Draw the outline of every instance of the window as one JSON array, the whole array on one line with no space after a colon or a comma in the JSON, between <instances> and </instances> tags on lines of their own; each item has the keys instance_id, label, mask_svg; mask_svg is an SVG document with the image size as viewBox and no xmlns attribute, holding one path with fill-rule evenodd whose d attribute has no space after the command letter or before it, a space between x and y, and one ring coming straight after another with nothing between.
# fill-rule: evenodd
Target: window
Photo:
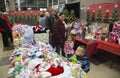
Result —
<instances>
[{"instance_id":1,"label":"window","mask_svg":"<svg viewBox=\"0 0 120 78\"><path fill-rule=\"evenodd\" d=\"M18 5L18 0L15 0L15 6L17 11L19 7L20 9L21 7L21 10L40 10L40 8L47 8L47 0L20 0L20 7Z\"/></svg>"}]
</instances>

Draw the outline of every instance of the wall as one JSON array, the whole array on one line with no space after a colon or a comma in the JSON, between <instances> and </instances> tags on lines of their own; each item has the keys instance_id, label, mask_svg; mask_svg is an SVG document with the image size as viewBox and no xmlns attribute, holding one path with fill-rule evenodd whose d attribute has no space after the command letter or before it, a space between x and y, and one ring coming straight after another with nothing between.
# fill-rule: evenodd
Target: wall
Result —
<instances>
[{"instance_id":1,"label":"wall","mask_svg":"<svg viewBox=\"0 0 120 78\"><path fill-rule=\"evenodd\" d=\"M76 1L74 2L79 1L80 1L81 5L82 8L84 6L87 7L89 6L87 5L100 3L113 2L118 2L119 1L120 3L120 0L68 0L70 1L74 1L72 2ZM15 10L15 7L14 0L9 0L10 2L10 10ZM81 19L86 19L86 11L85 10L81 10L81 15L80 13L81 17L80 15ZM66 0L62 0L60 1L64 1Z\"/></svg>"},{"instance_id":2,"label":"wall","mask_svg":"<svg viewBox=\"0 0 120 78\"><path fill-rule=\"evenodd\" d=\"M120 2L120 0L80 0L81 4L81 7L85 6L87 10L88 5L93 4L103 3L112 2ZM81 10L81 19L84 19L85 21L86 17L86 11L85 10Z\"/></svg>"},{"instance_id":3,"label":"wall","mask_svg":"<svg viewBox=\"0 0 120 78\"><path fill-rule=\"evenodd\" d=\"M0 3L0 9L1 11L5 10L5 4L3 0L1 0Z\"/></svg>"},{"instance_id":4,"label":"wall","mask_svg":"<svg viewBox=\"0 0 120 78\"><path fill-rule=\"evenodd\" d=\"M88 5L93 4L101 3L112 2L120 2L120 0L80 0L81 4L82 7L83 5L87 7Z\"/></svg>"},{"instance_id":5,"label":"wall","mask_svg":"<svg viewBox=\"0 0 120 78\"><path fill-rule=\"evenodd\" d=\"M10 4L10 10L15 10L15 2L14 4L15 0L9 0Z\"/></svg>"}]
</instances>

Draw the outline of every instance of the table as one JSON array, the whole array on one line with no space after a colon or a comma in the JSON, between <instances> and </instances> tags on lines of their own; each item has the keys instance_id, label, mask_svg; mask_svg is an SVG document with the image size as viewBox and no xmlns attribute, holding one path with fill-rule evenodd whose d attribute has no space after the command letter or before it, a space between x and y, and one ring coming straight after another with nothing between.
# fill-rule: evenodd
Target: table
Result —
<instances>
[{"instance_id":1,"label":"table","mask_svg":"<svg viewBox=\"0 0 120 78\"><path fill-rule=\"evenodd\" d=\"M91 57L98 52L100 51L98 50L103 50L111 53L116 55L120 56L120 45L116 44L118 43L108 42L100 40L93 41L89 40L84 40L86 39L83 40L79 39L81 38L77 36L73 39L75 39L75 48L76 50L77 46L82 44L86 46L86 53L88 57Z\"/></svg>"},{"instance_id":2,"label":"table","mask_svg":"<svg viewBox=\"0 0 120 78\"><path fill-rule=\"evenodd\" d=\"M49 43L49 33L35 33L34 36L34 40L38 42L38 41L46 43Z\"/></svg>"},{"instance_id":3,"label":"table","mask_svg":"<svg viewBox=\"0 0 120 78\"><path fill-rule=\"evenodd\" d=\"M120 45L116 44L118 43L108 42L102 41L98 41L97 40L98 44L96 48L97 51L99 49L104 50L113 54L118 55L120 56Z\"/></svg>"},{"instance_id":4,"label":"table","mask_svg":"<svg viewBox=\"0 0 120 78\"><path fill-rule=\"evenodd\" d=\"M118 43L111 42L107 42L102 40L92 41L88 41L84 39L85 40L81 40L80 37L76 36L78 37L73 38L75 39L75 48L76 48L81 44L85 45L86 47L86 53L89 58L93 56L95 54L99 52L99 50L104 50L104 52L108 52L116 55L116 57L112 59L111 68L112 68L114 62L119 56L120 58L120 45L116 44Z\"/></svg>"},{"instance_id":5,"label":"table","mask_svg":"<svg viewBox=\"0 0 120 78\"><path fill-rule=\"evenodd\" d=\"M111 65L111 69L112 68L114 61L117 60L118 57L120 57L120 45L117 44L112 42L98 41L98 44L96 48L96 52L99 52L99 49L102 50L109 52L116 55L116 57L113 57Z\"/></svg>"},{"instance_id":6,"label":"table","mask_svg":"<svg viewBox=\"0 0 120 78\"><path fill-rule=\"evenodd\" d=\"M74 50L80 45L85 45L86 47L86 53L89 58L93 56L96 52L96 48L98 43L95 41L90 40L88 41L84 39L85 40L81 40L80 37L77 36L73 39L75 39L75 45Z\"/></svg>"},{"instance_id":7,"label":"table","mask_svg":"<svg viewBox=\"0 0 120 78\"><path fill-rule=\"evenodd\" d=\"M61 56L56 53L52 47L48 44L43 43L39 42L35 42L37 43L34 45L26 45L24 48L24 46L16 48L10 56L9 61L10 59L10 67L8 73L8 74L12 76L12 78L24 78L22 77L29 78L88 78L86 73L81 69L81 65L79 64L73 64L68 60L67 59L67 58Z\"/></svg>"}]
</instances>

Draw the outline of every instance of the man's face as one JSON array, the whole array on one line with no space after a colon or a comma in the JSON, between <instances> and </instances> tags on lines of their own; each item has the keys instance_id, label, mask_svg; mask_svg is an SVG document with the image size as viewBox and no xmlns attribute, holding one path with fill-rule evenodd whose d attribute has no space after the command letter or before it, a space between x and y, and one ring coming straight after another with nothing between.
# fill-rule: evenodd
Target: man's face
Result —
<instances>
[{"instance_id":1,"label":"man's face","mask_svg":"<svg viewBox=\"0 0 120 78\"><path fill-rule=\"evenodd\" d=\"M53 10L52 9L51 14L55 15L53 14L56 14L55 10Z\"/></svg>"}]
</instances>

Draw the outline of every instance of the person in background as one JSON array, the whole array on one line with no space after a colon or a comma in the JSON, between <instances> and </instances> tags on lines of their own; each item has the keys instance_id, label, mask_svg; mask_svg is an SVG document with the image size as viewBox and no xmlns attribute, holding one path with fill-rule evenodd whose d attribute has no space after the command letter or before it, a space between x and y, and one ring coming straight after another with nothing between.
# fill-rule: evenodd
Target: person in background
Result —
<instances>
[{"instance_id":1,"label":"person in background","mask_svg":"<svg viewBox=\"0 0 120 78\"><path fill-rule=\"evenodd\" d=\"M57 53L60 54L60 49L62 49L62 54L65 58L64 48L65 36L65 26L64 21L65 17L64 13L60 13L58 17L59 17L57 21L54 22L53 27L52 38L53 46L55 46L56 50Z\"/></svg>"},{"instance_id":2,"label":"person in background","mask_svg":"<svg viewBox=\"0 0 120 78\"><path fill-rule=\"evenodd\" d=\"M50 30L49 35L49 40L50 46L51 44L53 48L54 47L52 41L53 28L53 24L58 18L57 14L55 10L56 9L51 8L49 12L50 14L51 15L47 16L46 20L46 24L47 30Z\"/></svg>"},{"instance_id":3,"label":"person in background","mask_svg":"<svg viewBox=\"0 0 120 78\"><path fill-rule=\"evenodd\" d=\"M9 20L6 16L5 13L1 12L0 13L0 31L2 35L3 45L3 50L8 50L13 49L13 45L11 48L9 40L9 34L11 33L11 39L10 40L13 42L12 36L11 27L7 26L10 24ZM8 23L7 21L8 19ZM5 20L5 18L6 18L6 19Z\"/></svg>"},{"instance_id":4,"label":"person in background","mask_svg":"<svg viewBox=\"0 0 120 78\"><path fill-rule=\"evenodd\" d=\"M6 30L8 30L8 28L5 21L2 19L3 15L2 11L1 13L0 11L0 31L2 35L3 45L4 48L8 47L8 41L7 36L8 38Z\"/></svg>"},{"instance_id":5,"label":"person in background","mask_svg":"<svg viewBox=\"0 0 120 78\"><path fill-rule=\"evenodd\" d=\"M70 34L67 38L67 40L65 42L64 47L64 51L66 55L66 57L70 58L69 57L71 56L68 56L74 53L73 46L74 48L74 43Z\"/></svg>"},{"instance_id":6,"label":"person in background","mask_svg":"<svg viewBox=\"0 0 120 78\"><path fill-rule=\"evenodd\" d=\"M44 14L45 13L41 12L40 13L38 16L38 21L41 26L41 20L44 16Z\"/></svg>"},{"instance_id":7,"label":"person in background","mask_svg":"<svg viewBox=\"0 0 120 78\"><path fill-rule=\"evenodd\" d=\"M3 17L3 21L4 19L8 27L9 28L7 32L8 32L8 37L10 46L13 46L13 40L12 31L13 23L14 25L13 19L10 18L8 13L6 12L4 12L3 15L2 19Z\"/></svg>"},{"instance_id":8,"label":"person in background","mask_svg":"<svg viewBox=\"0 0 120 78\"><path fill-rule=\"evenodd\" d=\"M41 18L41 20L40 25L44 27L46 27L46 19L49 15L49 12L45 12L44 15L45 16Z\"/></svg>"},{"instance_id":9,"label":"person in background","mask_svg":"<svg viewBox=\"0 0 120 78\"><path fill-rule=\"evenodd\" d=\"M13 18L12 17L11 15L10 17L10 13L8 16L11 24L15 24L15 22Z\"/></svg>"},{"instance_id":10,"label":"person in background","mask_svg":"<svg viewBox=\"0 0 120 78\"><path fill-rule=\"evenodd\" d=\"M71 55L71 57L69 59L70 62L74 64L78 64L76 63L80 64L79 63L81 64L81 68L87 73L90 69L90 64L86 55L85 51L85 47L83 46L78 46L75 52L75 54Z\"/></svg>"}]
</instances>

